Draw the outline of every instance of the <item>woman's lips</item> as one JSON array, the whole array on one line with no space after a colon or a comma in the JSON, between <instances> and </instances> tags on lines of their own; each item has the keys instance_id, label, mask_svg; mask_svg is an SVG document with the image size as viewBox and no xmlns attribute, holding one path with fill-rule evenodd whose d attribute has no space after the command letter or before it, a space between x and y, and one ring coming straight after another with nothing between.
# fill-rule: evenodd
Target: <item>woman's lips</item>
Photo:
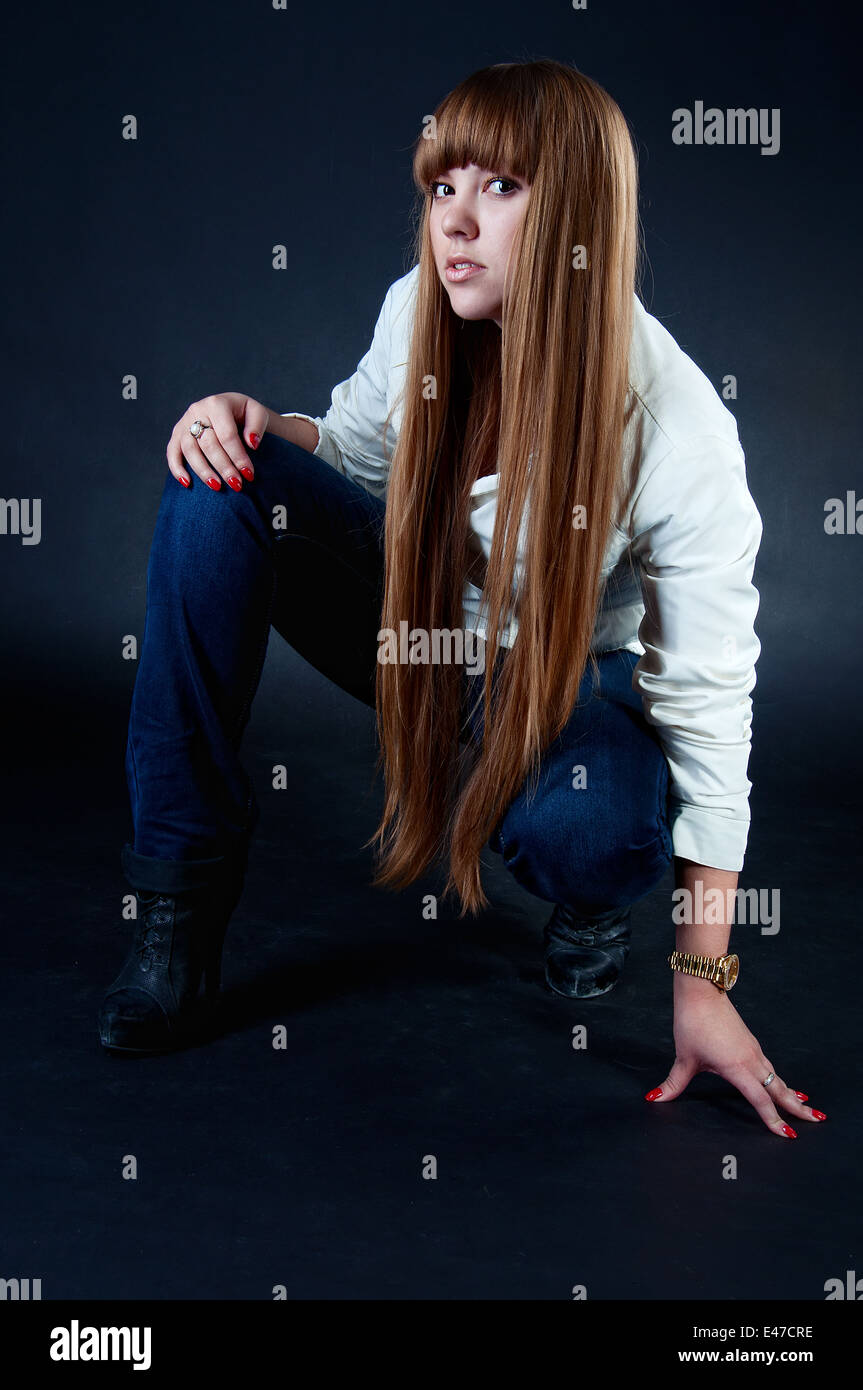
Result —
<instances>
[{"instance_id":1,"label":"woman's lips","mask_svg":"<svg viewBox=\"0 0 863 1390\"><path fill-rule=\"evenodd\" d=\"M484 271L485 267L471 263L467 263L463 268L456 266L446 266L445 271L447 280L454 283L464 281Z\"/></svg>"}]
</instances>

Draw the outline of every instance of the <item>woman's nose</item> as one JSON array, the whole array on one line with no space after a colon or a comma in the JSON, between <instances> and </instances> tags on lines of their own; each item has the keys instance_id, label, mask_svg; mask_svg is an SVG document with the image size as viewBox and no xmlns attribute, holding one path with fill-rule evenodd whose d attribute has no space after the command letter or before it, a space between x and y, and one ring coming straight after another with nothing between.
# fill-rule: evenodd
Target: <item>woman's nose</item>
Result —
<instances>
[{"instance_id":1,"label":"woman's nose","mask_svg":"<svg viewBox=\"0 0 863 1390\"><path fill-rule=\"evenodd\" d=\"M441 223L442 230L449 236L458 235L466 237L474 237L478 231L476 218L469 213L465 205L454 201L446 208Z\"/></svg>"}]
</instances>

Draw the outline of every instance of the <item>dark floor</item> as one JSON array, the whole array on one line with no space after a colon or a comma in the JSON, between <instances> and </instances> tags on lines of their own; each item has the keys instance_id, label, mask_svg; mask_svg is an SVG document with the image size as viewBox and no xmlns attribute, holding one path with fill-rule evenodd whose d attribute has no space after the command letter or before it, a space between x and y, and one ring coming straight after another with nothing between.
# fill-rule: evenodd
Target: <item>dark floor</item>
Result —
<instances>
[{"instance_id":1,"label":"dark floor","mask_svg":"<svg viewBox=\"0 0 863 1390\"><path fill-rule=\"evenodd\" d=\"M642 1095L665 1078L672 1060L667 891L657 892L634 909L634 945L624 978L605 998L578 1004L549 994L541 980L541 929L551 907L520 889L488 849L484 880L492 905L482 918L424 920L421 899L443 881L434 875L398 895L371 888L372 851L360 847L376 827L381 787L374 779L373 715L283 648L269 662L245 749L261 791L262 819L245 894L229 933L224 974L233 1029L212 1044L166 1058L122 1059L101 1050L95 1026L101 996L126 954L119 847L129 830L121 769L125 693L74 699L56 688L20 708L7 785L2 892L6 915L2 1063L2 1277L41 1278L43 1298L269 1299L278 1284L294 1299L566 1299L582 1283L591 1299L824 1299L824 1281L863 1267L860 1236L859 983L857 975L859 814L854 783L826 770L801 777L775 720L753 760L753 825L743 884L781 889L781 931L773 937L742 925L732 938L743 964L734 1002L780 1073L830 1116L822 1126L799 1124L797 1142L773 1137L741 1095L720 1079L702 1075L674 1105L650 1107ZM278 761L289 765L289 791L270 792L268 770ZM574 1052L569 1038L576 1022L588 1025L588 1049ZM137 1158L137 1181L121 1177L125 1155ZM276 1024L287 1027L287 1050L271 1047ZM421 1177L426 1155L437 1158L437 1180ZM722 1178L727 1154L737 1159L737 1180Z\"/></svg>"}]
</instances>

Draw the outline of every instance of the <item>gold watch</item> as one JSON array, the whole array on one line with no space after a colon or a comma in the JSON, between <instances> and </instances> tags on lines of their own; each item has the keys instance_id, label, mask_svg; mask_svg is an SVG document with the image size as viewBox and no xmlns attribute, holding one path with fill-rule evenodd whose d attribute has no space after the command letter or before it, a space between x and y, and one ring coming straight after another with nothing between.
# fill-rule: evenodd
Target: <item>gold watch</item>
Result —
<instances>
[{"instance_id":1,"label":"gold watch","mask_svg":"<svg viewBox=\"0 0 863 1390\"><path fill-rule=\"evenodd\" d=\"M710 980L717 988L725 992L731 989L737 980L739 972L739 959L736 954L730 953L717 957L674 950L668 958L668 962L672 969Z\"/></svg>"}]
</instances>

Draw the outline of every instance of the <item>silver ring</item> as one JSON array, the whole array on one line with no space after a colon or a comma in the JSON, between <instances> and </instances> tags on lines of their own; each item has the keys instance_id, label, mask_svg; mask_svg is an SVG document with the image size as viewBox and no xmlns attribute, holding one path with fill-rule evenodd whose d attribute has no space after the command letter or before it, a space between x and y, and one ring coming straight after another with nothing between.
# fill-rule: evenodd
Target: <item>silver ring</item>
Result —
<instances>
[{"instance_id":1,"label":"silver ring","mask_svg":"<svg viewBox=\"0 0 863 1390\"><path fill-rule=\"evenodd\" d=\"M205 423L198 419L197 418L189 428L190 432L197 440L206 429L212 427L210 425Z\"/></svg>"},{"instance_id":2,"label":"silver ring","mask_svg":"<svg viewBox=\"0 0 863 1390\"><path fill-rule=\"evenodd\" d=\"M766 1079L762 1083L763 1086L768 1087L775 1078L775 1073L771 1071Z\"/></svg>"}]
</instances>

